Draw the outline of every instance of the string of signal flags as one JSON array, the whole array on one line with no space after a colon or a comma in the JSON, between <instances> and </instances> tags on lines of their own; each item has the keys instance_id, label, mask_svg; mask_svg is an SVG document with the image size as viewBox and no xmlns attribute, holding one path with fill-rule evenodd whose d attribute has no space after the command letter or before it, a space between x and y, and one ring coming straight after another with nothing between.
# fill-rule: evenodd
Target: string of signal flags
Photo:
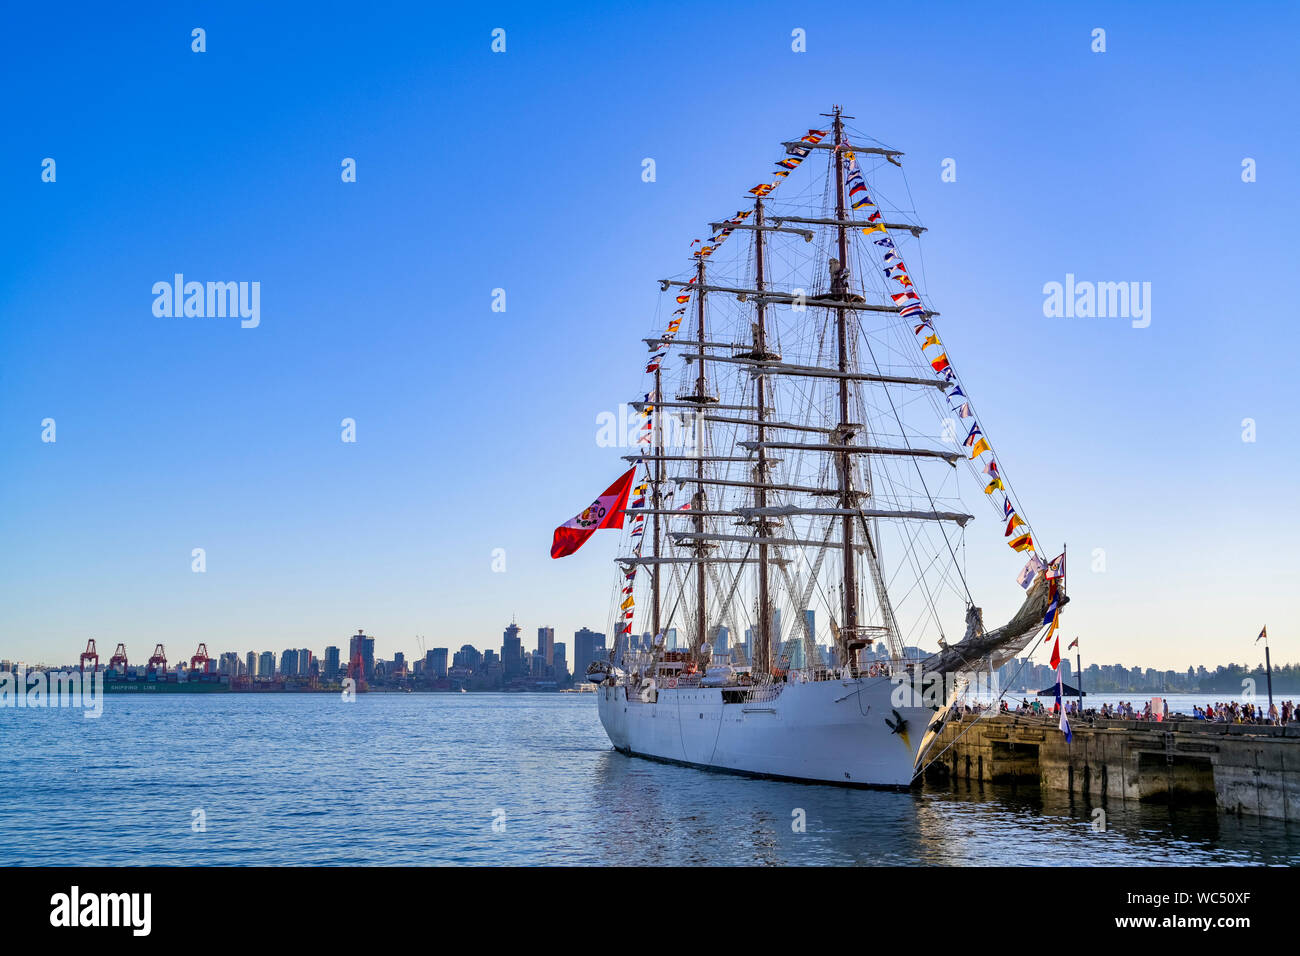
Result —
<instances>
[{"instance_id":1,"label":"string of signal flags","mask_svg":"<svg viewBox=\"0 0 1300 956\"><path fill-rule=\"evenodd\" d=\"M962 446L969 449L968 460L983 462L983 472L988 478L983 494L1002 492L1000 509L1008 546L1030 556L1016 579L1026 591L1041 573L1052 582L1048 612L1043 623L1051 628L1049 639L1059 623L1057 585L1064 577L1064 554L1046 563L1038 554L1032 529L1011 499L992 445L978 422L970 402L930 316L926 312L907 267L875 201L871 198L855 154L845 149L847 201L854 212L869 210L862 233L881 249L884 277L898 284L899 291L889 295L902 317L915 319L914 333L926 362L952 386L944 391L948 407L959 420L971 422ZM640 458L625 475L578 516L556 529L551 557L561 557L576 551L595 530L606 527L622 528L624 512L632 511L633 556L640 557L644 530L646 493L651 479L649 464ZM766 198L808 158L813 148L829 134L826 130L809 129L806 135L791 143L770 179L747 190L757 198ZM681 326L693 295L698 293L695 276L675 296L676 307L645 368L646 375L659 371ZM700 260L710 257L753 212L740 210L722 223L708 239L691 241L692 256ZM658 395L648 391L640 411L642 421L636 443L647 448L653 440ZM637 565L629 565L624 573L621 633L630 633L635 606L634 589ZM646 468L642 479L633 486L633 477L638 467ZM628 506L626 494L635 496Z\"/></svg>"}]
</instances>

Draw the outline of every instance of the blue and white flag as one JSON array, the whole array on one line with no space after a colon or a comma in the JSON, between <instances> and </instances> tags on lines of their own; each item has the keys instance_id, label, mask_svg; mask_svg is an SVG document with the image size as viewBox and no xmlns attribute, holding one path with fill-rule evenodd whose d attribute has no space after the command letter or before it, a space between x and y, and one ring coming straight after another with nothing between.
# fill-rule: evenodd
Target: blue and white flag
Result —
<instances>
[{"instance_id":1,"label":"blue and white flag","mask_svg":"<svg viewBox=\"0 0 1300 956\"><path fill-rule=\"evenodd\" d=\"M1019 574L1017 580L1022 587L1027 590L1031 585L1040 571L1044 570L1045 566L1041 560L1034 554L1030 559Z\"/></svg>"},{"instance_id":2,"label":"blue and white flag","mask_svg":"<svg viewBox=\"0 0 1300 956\"><path fill-rule=\"evenodd\" d=\"M1042 625L1046 626L1051 625L1057 614L1059 609L1059 596L1053 585L1053 590L1050 597L1050 601L1045 613Z\"/></svg>"},{"instance_id":3,"label":"blue and white flag","mask_svg":"<svg viewBox=\"0 0 1300 956\"><path fill-rule=\"evenodd\" d=\"M1067 719L1062 699L1062 687L1060 670L1058 666L1057 673L1056 703L1060 716L1058 727L1065 735L1068 744L1072 739L1072 735L1069 723Z\"/></svg>"}]
</instances>

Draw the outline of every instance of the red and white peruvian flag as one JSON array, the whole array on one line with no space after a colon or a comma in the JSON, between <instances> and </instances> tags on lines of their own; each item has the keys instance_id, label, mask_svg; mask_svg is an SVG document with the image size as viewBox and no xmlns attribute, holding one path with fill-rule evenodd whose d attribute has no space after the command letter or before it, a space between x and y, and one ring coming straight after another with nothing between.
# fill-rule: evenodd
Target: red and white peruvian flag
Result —
<instances>
[{"instance_id":1,"label":"red and white peruvian flag","mask_svg":"<svg viewBox=\"0 0 1300 956\"><path fill-rule=\"evenodd\" d=\"M604 528L623 528L625 511L636 468L632 467L594 501L588 508L555 530L551 552L552 559L574 554L596 530Z\"/></svg>"}]
</instances>

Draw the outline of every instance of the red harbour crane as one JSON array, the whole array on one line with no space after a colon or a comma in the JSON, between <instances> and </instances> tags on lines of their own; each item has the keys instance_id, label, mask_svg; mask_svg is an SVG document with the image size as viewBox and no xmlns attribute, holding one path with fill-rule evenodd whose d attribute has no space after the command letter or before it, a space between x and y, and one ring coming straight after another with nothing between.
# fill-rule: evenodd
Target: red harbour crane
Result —
<instances>
[{"instance_id":1,"label":"red harbour crane","mask_svg":"<svg viewBox=\"0 0 1300 956\"><path fill-rule=\"evenodd\" d=\"M153 672L159 670L165 672L167 668L167 661L165 655L164 645L158 642L153 653L148 662L148 671Z\"/></svg>"},{"instance_id":2,"label":"red harbour crane","mask_svg":"<svg viewBox=\"0 0 1300 956\"><path fill-rule=\"evenodd\" d=\"M119 643L114 653L110 659L109 668L119 670L122 674L126 673L128 665L127 657L124 643Z\"/></svg>"},{"instance_id":3,"label":"red harbour crane","mask_svg":"<svg viewBox=\"0 0 1300 956\"><path fill-rule=\"evenodd\" d=\"M205 643L200 643L195 654L191 659L190 664L190 670L193 671L202 666L202 673L206 674L211 673L211 659L208 654Z\"/></svg>"},{"instance_id":4,"label":"red harbour crane","mask_svg":"<svg viewBox=\"0 0 1300 956\"><path fill-rule=\"evenodd\" d=\"M84 672L85 663L89 660L93 660L92 673L97 671L99 664L99 656L97 652L94 638L88 640L86 649L80 656L79 670Z\"/></svg>"}]
</instances>

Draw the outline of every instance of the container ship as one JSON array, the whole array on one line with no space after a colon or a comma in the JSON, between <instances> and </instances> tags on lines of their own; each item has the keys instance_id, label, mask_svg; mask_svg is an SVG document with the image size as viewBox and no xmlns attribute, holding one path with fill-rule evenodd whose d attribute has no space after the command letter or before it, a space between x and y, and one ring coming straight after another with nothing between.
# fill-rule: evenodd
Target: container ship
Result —
<instances>
[{"instance_id":1,"label":"container ship","mask_svg":"<svg viewBox=\"0 0 1300 956\"><path fill-rule=\"evenodd\" d=\"M145 669L132 671L128 665L124 643L120 643L102 674L104 693L153 694L230 692L231 686L230 677L214 670L205 644L200 644L188 670L169 671L163 645L158 643ZM84 673L88 661L94 669L98 669L98 655L92 638L81 656L81 668Z\"/></svg>"}]
</instances>

